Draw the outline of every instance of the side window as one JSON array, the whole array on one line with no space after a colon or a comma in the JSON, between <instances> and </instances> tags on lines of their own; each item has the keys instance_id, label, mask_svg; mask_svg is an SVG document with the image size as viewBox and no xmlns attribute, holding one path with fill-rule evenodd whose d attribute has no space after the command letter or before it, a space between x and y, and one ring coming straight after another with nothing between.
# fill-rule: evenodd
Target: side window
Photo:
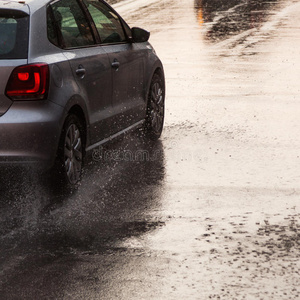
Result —
<instances>
[{"instance_id":1,"label":"side window","mask_svg":"<svg viewBox=\"0 0 300 300\"><path fill-rule=\"evenodd\" d=\"M96 0L84 0L84 4L85 3L98 31L102 43L106 44L113 43L119 43L126 42L126 39L123 28L120 21L119 17L104 4Z\"/></svg>"},{"instance_id":2,"label":"side window","mask_svg":"<svg viewBox=\"0 0 300 300\"><path fill-rule=\"evenodd\" d=\"M86 19L84 14L77 1L71 0L60 0L62 1L57 1L50 5L50 9L48 9L48 14L47 18L48 22L48 37L50 41L54 44L58 46L60 38L61 40L61 48L73 48L86 46L94 44L94 41L91 29Z\"/></svg>"}]
</instances>

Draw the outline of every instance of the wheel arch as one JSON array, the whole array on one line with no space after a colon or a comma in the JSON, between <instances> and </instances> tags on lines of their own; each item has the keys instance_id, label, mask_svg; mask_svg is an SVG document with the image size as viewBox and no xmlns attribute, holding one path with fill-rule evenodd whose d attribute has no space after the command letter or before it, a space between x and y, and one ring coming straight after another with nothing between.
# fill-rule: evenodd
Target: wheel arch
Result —
<instances>
[{"instance_id":1,"label":"wheel arch","mask_svg":"<svg viewBox=\"0 0 300 300\"><path fill-rule=\"evenodd\" d=\"M84 100L78 95L72 97L65 106L63 122L61 125L61 131L62 129L65 121L68 115L73 114L77 116L80 120L82 123L84 131L84 136L85 148L88 144L90 139L89 136L89 121L87 108Z\"/></svg>"},{"instance_id":2,"label":"wheel arch","mask_svg":"<svg viewBox=\"0 0 300 300\"><path fill-rule=\"evenodd\" d=\"M146 101L148 104L148 100L150 88L152 80L155 74L156 74L161 77L163 85L164 91L164 98L165 96L165 92L166 88L165 79L164 70L162 65L157 65L159 66L156 66L151 74L151 76L148 81L146 93Z\"/></svg>"}]
</instances>

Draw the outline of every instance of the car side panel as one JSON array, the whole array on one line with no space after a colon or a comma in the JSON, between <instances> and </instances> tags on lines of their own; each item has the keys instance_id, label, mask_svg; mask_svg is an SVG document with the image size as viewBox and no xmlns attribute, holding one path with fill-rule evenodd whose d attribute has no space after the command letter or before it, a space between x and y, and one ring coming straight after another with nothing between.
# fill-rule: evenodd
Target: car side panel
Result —
<instances>
[{"instance_id":1,"label":"car side panel","mask_svg":"<svg viewBox=\"0 0 300 300\"><path fill-rule=\"evenodd\" d=\"M145 101L143 93L145 76L143 76L145 68L145 60L144 53L137 48L135 44L128 43L124 44L119 44L103 46L109 57L110 63L112 66L115 62L119 63L119 67L112 70L113 96L112 94L114 111L113 126L114 132L117 132L143 119L143 113L145 106Z\"/></svg>"}]
</instances>

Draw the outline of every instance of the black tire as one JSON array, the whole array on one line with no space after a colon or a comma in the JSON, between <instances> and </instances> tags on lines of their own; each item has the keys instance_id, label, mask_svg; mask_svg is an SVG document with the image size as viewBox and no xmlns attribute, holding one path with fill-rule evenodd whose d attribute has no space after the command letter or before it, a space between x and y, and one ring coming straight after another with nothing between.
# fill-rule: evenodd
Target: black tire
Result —
<instances>
[{"instance_id":1,"label":"black tire","mask_svg":"<svg viewBox=\"0 0 300 300\"><path fill-rule=\"evenodd\" d=\"M152 140L157 140L161 135L163 129L165 109L165 92L164 83L162 79L158 74L154 74L150 85L148 97L147 111L145 123L145 133L146 137Z\"/></svg>"},{"instance_id":2,"label":"black tire","mask_svg":"<svg viewBox=\"0 0 300 300\"><path fill-rule=\"evenodd\" d=\"M84 153L84 141L83 143L84 132L82 124L79 119L76 115L70 114L66 118L61 135L57 157L56 169L59 175L59 180L64 184L66 184L70 187L74 187L80 181L82 172Z\"/></svg>"}]
</instances>

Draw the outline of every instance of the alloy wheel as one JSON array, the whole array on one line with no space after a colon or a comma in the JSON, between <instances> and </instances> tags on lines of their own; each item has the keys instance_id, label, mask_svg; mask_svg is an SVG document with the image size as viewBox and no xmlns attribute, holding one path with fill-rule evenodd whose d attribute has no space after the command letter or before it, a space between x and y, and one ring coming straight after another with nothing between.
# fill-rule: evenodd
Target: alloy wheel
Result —
<instances>
[{"instance_id":1,"label":"alloy wheel","mask_svg":"<svg viewBox=\"0 0 300 300\"><path fill-rule=\"evenodd\" d=\"M82 166L82 143L80 131L76 124L72 123L67 129L65 138L64 151L64 164L67 180L72 184L76 184L80 179L81 172Z\"/></svg>"},{"instance_id":2,"label":"alloy wheel","mask_svg":"<svg viewBox=\"0 0 300 300\"><path fill-rule=\"evenodd\" d=\"M155 82L152 86L151 90L150 107L150 120L151 126L152 128L155 133L160 133L162 129L164 120L164 99L163 90L159 82Z\"/></svg>"}]
</instances>

